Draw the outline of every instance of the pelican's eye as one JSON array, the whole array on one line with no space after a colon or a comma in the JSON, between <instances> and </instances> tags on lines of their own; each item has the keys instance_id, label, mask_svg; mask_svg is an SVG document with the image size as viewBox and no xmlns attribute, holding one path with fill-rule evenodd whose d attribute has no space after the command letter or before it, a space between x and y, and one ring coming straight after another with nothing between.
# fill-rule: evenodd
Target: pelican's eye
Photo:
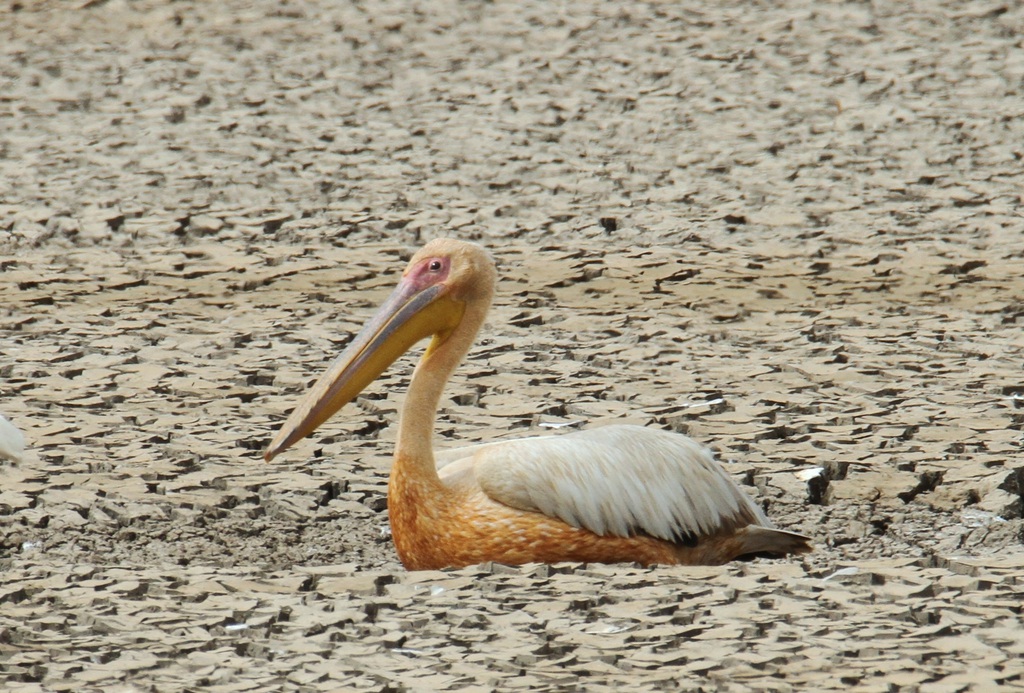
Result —
<instances>
[{"instance_id":1,"label":"pelican's eye","mask_svg":"<svg viewBox=\"0 0 1024 693\"><path fill-rule=\"evenodd\" d=\"M444 256L424 258L406 272L406 279L422 289L445 281L450 270L450 260Z\"/></svg>"}]
</instances>

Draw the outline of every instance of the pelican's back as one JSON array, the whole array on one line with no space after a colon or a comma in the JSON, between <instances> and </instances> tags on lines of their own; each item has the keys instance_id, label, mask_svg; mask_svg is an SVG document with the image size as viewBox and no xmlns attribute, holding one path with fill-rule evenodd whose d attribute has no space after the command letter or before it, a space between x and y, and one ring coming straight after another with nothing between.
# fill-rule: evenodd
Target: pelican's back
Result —
<instances>
[{"instance_id":1,"label":"pelican's back","mask_svg":"<svg viewBox=\"0 0 1024 693\"><path fill-rule=\"evenodd\" d=\"M442 478L453 479L472 473L481 491L495 501L519 510L537 512L603 536L627 537L645 535L690 548L711 538L736 537L738 555L753 553L799 553L810 549L804 536L774 529L765 515L704 447L685 436L640 426L608 426L559 436L537 437L479 445L439 454Z\"/></svg>"}]
</instances>

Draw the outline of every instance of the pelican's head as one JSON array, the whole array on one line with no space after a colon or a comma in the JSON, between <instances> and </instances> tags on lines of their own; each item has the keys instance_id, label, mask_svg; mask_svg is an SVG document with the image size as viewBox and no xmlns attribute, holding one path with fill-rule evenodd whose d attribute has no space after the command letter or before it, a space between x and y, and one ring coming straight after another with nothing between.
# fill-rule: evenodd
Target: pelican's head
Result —
<instances>
[{"instance_id":1,"label":"pelican's head","mask_svg":"<svg viewBox=\"0 0 1024 693\"><path fill-rule=\"evenodd\" d=\"M486 251L474 244L450 239L435 239L415 253L403 273L399 284L375 315L330 366L291 414L263 456L268 461L316 429L344 405L351 401L401 355L422 339L432 337L427 356L444 344L460 324L468 311L478 312L480 320L489 305L496 277L494 266Z\"/></svg>"},{"instance_id":2,"label":"pelican's head","mask_svg":"<svg viewBox=\"0 0 1024 693\"><path fill-rule=\"evenodd\" d=\"M493 261L485 250L477 244L448 238L439 238L431 241L413 255L404 271L397 292L407 283L413 283L423 288L436 285L439 291L456 300L468 303L485 299L489 301L493 292L496 275Z\"/></svg>"}]
</instances>

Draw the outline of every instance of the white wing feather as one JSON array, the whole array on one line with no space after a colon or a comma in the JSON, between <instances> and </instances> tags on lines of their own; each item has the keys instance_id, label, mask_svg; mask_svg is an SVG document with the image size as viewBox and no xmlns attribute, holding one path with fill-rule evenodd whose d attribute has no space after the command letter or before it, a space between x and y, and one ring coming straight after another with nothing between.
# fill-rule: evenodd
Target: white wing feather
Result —
<instances>
[{"instance_id":1,"label":"white wing feather","mask_svg":"<svg viewBox=\"0 0 1024 693\"><path fill-rule=\"evenodd\" d=\"M492 499L518 509L540 512L602 535L630 536L639 532L671 541L691 539L720 530L753 524L771 527L769 520L714 459L710 451L685 436L638 426L610 426L558 436L529 438L478 445L437 454L442 478L453 479L472 470L481 489Z\"/></svg>"}]
</instances>

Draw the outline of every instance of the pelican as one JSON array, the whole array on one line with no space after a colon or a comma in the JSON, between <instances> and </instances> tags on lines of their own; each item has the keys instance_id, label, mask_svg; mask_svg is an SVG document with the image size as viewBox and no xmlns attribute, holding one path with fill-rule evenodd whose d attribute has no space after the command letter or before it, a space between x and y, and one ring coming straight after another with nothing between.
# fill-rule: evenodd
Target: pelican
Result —
<instances>
[{"instance_id":1,"label":"pelican","mask_svg":"<svg viewBox=\"0 0 1024 693\"><path fill-rule=\"evenodd\" d=\"M359 394L391 364L421 339L432 338L413 374L402 410L388 489L389 521L398 556L408 570L460 567L488 561L510 564L576 562L714 565L749 556L805 553L811 550L808 537L774 528L763 512L702 446L682 435L640 426L614 425L562 435L486 443L434 454L432 439L437 408L446 383L471 346L491 304L496 281L496 268L487 253L477 244L438 238L414 254L394 292L295 408L263 455L268 462L318 427Z\"/></svg>"}]
</instances>

